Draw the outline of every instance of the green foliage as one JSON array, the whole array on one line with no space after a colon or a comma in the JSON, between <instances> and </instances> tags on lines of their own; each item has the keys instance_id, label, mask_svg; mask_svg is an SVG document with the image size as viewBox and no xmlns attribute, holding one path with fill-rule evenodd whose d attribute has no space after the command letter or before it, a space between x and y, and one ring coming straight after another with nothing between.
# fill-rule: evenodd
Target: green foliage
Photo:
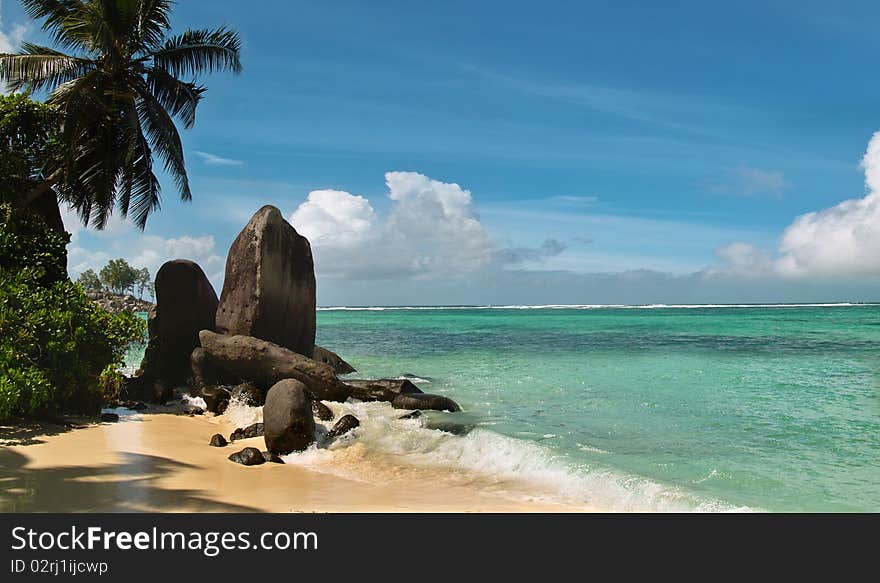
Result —
<instances>
[{"instance_id":1,"label":"green foliage","mask_svg":"<svg viewBox=\"0 0 880 583\"><path fill-rule=\"evenodd\" d=\"M0 268L0 419L19 416L36 417L66 411L92 411L101 403L103 387L108 386L107 370L121 364L127 347L133 341L143 340L145 324L132 314L113 315L103 310L86 297L83 288L67 279L47 284L46 270L58 268L46 253L46 246L59 245L54 232L38 218L21 216L11 211L9 205L0 205L0 256L4 263Z\"/></svg>"},{"instance_id":2,"label":"green foliage","mask_svg":"<svg viewBox=\"0 0 880 583\"><path fill-rule=\"evenodd\" d=\"M129 290L133 291L139 279L140 273L130 265L122 258L110 260L106 266L100 270L100 281L109 289L117 293L124 293Z\"/></svg>"},{"instance_id":3,"label":"green foliage","mask_svg":"<svg viewBox=\"0 0 880 583\"><path fill-rule=\"evenodd\" d=\"M143 298L145 291L150 291L152 296L152 280L148 269L145 267L136 271L136 280L135 285L138 297Z\"/></svg>"},{"instance_id":4,"label":"green foliage","mask_svg":"<svg viewBox=\"0 0 880 583\"><path fill-rule=\"evenodd\" d=\"M0 270L19 271L26 268L37 269L39 281L45 284L66 279L66 246L69 241L69 235L46 228L42 218L27 214L7 203L2 203L0 207Z\"/></svg>"},{"instance_id":5,"label":"green foliage","mask_svg":"<svg viewBox=\"0 0 880 583\"><path fill-rule=\"evenodd\" d=\"M0 202L19 203L33 188L43 175L48 174L58 159L60 144L58 137L60 125L60 117L53 107L31 100L27 94L0 95L0 176L4 177L0 185Z\"/></svg>"},{"instance_id":6,"label":"green foliage","mask_svg":"<svg viewBox=\"0 0 880 583\"><path fill-rule=\"evenodd\" d=\"M118 400L123 386L125 378L115 365L110 364L102 372L99 378L99 382L103 399L106 402Z\"/></svg>"},{"instance_id":7,"label":"green foliage","mask_svg":"<svg viewBox=\"0 0 880 583\"><path fill-rule=\"evenodd\" d=\"M83 272L82 272L76 282L86 291L96 292L97 291L101 291L103 287L99 277L92 269L87 269Z\"/></svg>"}]
</instances>

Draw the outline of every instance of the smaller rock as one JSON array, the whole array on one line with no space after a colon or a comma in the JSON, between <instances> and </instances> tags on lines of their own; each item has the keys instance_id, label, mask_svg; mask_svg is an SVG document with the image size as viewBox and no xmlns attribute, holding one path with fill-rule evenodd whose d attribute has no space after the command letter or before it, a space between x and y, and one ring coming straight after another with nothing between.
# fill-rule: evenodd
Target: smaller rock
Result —
<instances>
[{"instance_id":1,"label":"smaller rock","mask_svg":"<svg viewBox=\"0 0 880 583\"><path fill-rule=\"evenodd\" d=\"M417 419L423 416L422 411L417 409L411 412L398 417L399 420L408 420Z\"/></svg>"},{"instance_id":2,"label":"smaller rock","mask_svg":"<svg viewBox=\"0 0 880 583\"><path fill-rule=\"evenodd\" d=\"M102 413L100 416L100 422L119 422L119 415L115 413Z\"/></svg>"},{"instance_id":3,"label":"smaller rock","mask_svg":"<svg viewBox=\"0 0 880 583\"><path fill-rule=\"evenodd\" d=\"M219 434L214 434L211 438L209 445L216 447L225 447L228 443L224 436L218 433Z\"/></svg>"},{"instance_id":4,"label":"smaller rock","mask_svg":"<svg viewBox=\"0 0 880 583\"><path fill-rule=\"evenodd\" d=\"M315 417L322 421L332 421L334 417L332 410L326 405L318 400L314 400L312 403L312 407Z\"/></svg>"},{"instance_id":5,"label":"smaller rock","mask_svg":"<svg viewBox=\"0 0 880 583\"><path fill-rule=\"evenodd\" d=\"M464 436L471 432L475 426L471 424L440 420L428 420L424 426L425 428L439 431L459 436Z\"/></svg>"},{"instance_id":6,"label":"smaller rock","mask_svg":"<svg viewBox=\"0 0 880 583\"><path fill-rule=\"evenodd\" d=\"M353 379L344 381L352 397L362 401L381 401L392 402L398 395L407 394L421 394L422 392L417 386L407 379L377 379L371 380Z\"/></svg>"},{"instance_id":7,"label":"smaller rock","mask_svg":"<svg viewBox=\"0 0 880 583\"><path fill-rule=\"evenodd\" d=\"M184 413L190 417L204 414L205 410L200 407L194 406L188 406L184 409Z\"/></svg>"},{"instance_id":8,"label":"smaller rock","mask_svg":"<svg viewBox=\"0 0 880 583\"><path fill-rule=\"evenodd\" d=\"M427 394L423 393L415 393L413 394L399 394L391 403L393 408L398 409L411 409L409 410L421 409L456 412L461 411L460 407L457 403L445 396Z\"/></svg>"},{"instance_id":9,"label":"smaller rock","mask_svg":"<svg viewBox=\"0 0 880 583\"><path fill-rule=\"evenodd\" d=\"M264 423L256 423L244 428L236 428L230 436L229 441L232 442L237 440L250 438L264 436Z\"/></svg>"},{"instance_id":10,"label":"smaller rock","mask_svg":"<svg viewBox=\"0 0 880 583\"><path fill-rule=\"evenodd\" d=\"M229 460L246 466L259 465L265 463L265 458L258 448L251 447L247 447L228 456Z\"/></svg>"},{"instance_id":11,"label":"smaller rock","mask_svg":"<svg viewBox=\"0 0 880 583\"><path fill-rule=\"evenodd\" d=\"M359 427L360 423L358 419L352 415L345 415L338 420L330 431L326 435L326 440L331 440L339 437L349 432L358 427Z\"/></svg>"},{"instance_id":12,"label":"smaller rock","mask_svg":"<svg viewBox=\"0 0 880 583\"><path fill-rule=\"evenodd\" d=\"M261 453L265 461L269 463L276 463L283 464L284 462L282 458L268 451L263 451Z\"/></svg>"},{"instance_id":13,"label":"smaller rock","mask_svg":"<svg viewBox=\"0 0 880 583\"><path fill-rule=\"evenodd\" d=\"M126 401L121 405L131 410L140 411L144 410L148 407L146 404L140 401Z\"/></svg>"}]
</instances>

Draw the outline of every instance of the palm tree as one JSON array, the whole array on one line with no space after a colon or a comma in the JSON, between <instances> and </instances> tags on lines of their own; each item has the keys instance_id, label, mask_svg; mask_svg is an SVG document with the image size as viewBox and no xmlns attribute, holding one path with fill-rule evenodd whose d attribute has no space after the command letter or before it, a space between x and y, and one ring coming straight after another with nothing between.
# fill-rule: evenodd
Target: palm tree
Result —
<instances>
[{"instance_id":1,"label":"palm tree","mask_svg":"<svg viewBox=\"0 0 880 583\"><path fill-rule=\"evenodd\" d=\"M22 202L26 207L51 190L78 212L83 221L101 229L115 208L143 229L150 214L160 207L160 184L153 171L153 155L159 156L167 173L172 177L182 200L192 199L182 145L174 120L178 120L187 129L194 125L197 106L206 89L195 81L201 75L217 71L241 72L240 39L236 31L226 28L188 30L178 35L170 35L170 15L174 2L167 0L21 0L29 16L44 21L42 26L60 50L25 42L18 54L0 54L0 78L15 90L49 93L47 103L57 108L61 121L59 157L46 166L34 190Z\"/></svg>"}]
</instances>

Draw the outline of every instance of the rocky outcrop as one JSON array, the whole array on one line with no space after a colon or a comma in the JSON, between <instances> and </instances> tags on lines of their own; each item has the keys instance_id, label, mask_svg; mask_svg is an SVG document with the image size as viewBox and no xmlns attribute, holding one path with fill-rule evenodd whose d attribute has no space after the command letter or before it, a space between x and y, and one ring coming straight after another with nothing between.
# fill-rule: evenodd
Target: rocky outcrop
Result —
<instances>
[{"instance_id":1,"label":"rocky outcrop","mask_svg":"<svg viewBox=\"0 0 880 583\"><path fill-rule=\"evenodd\" d=\"M292 379L285 379L272 386L268 392L263 410L264 437L268 452L277 455L285 455L295 451L306 450L315 440L315 423L312 411L312 395L302 382Z\"/></svg>"},{"instance_id":2,"label":"rocky outcrop","mask_svg":"<svg viewBox=\"0 0 880 583\"><path fill-rule=\"evenodd\" d=\"M336 353L328 349L316 345L312 355L312 359L329 365L335 370L337 374L342 375L356 372L356 369L344 360Z\"/></svg>"},{"instance_id":3,"label":"rocky outcrop","mask_svg":"<svg viewBox=\"0 0 880 583\"><path fill-rule=\"evenodd\" d=\"M356 379L344 381L352 397L364 401L380 401L391 402L398 396L402 394L418 394L423 392L408 379L384 379L366 380Z\"/></svg>"},{"instance_id":4,"label":"rocky outcrop","mask_svg":"<svg viewBox=\"0 0 880 583\"><path fill-rule=\"evenodd\" d=\"M328 441L339 437L351 431L360 426L360 423L358 419L352 415L345 415L336 422L330 431L326 434L325 439Z\"/></svg>"},{"instance_id":5,"label":"rocky outcrop","mask_svg":"<svg viewBox=\"0 0 880 583\"><path fill-rule=\"evenodd\" d=\"M444 396L421 393L415 394L401 394L394 398L391 402L392 407L396 409L421 410L431 410L457 412L461 410L460 406L451 399Z\"/></svg>"},{"instance_id":6,"label":"rocky outcrop","mask_svg":"<svg viewBox=\"0 0 880 583\"><path fill-rule=\"evenodd\" d=\"M247 447L228 456L229 460L246 466L259 465L265 463L266 460L259 449L252 447Z\"/></svg>"},{"instance_id":7,"label":"rocky outcrop","mask_svg":"<svg viewBox=\"0 0 880 583\"><path fill-rule=\"evenodd\" d=\"M147 378L160 379L173 386L185 384L191 376L191 353L199 344L199 331L204 330L214 330L218 300L216 294L203 271L196 263L186 260L175 260L164 263L156 275L155 285L157 302L155 308L150 311L148 322L150 338L138 375Z\"/></svg>"},{"instance_id":8,"label":"rocky outcrop","mask_svg":"<svg viewBox=\"0 0 880 583\"><path fill-rule=\"evenodd\" d=\"M309 242L288 223L276 207L264 206L255 214L233 242L227 257L224 285L216 318L218 331L226 334L249 336L265 340L309 357L313 354L315 333L316 289L313 260Z\"/></svg>"},{"instance_id":9,"label":"rocky outcrop","mask_svg":"<svg viewBox=\"0 0 880 583\"><path fill-rule=\"evenodd\" d=\"M234 335L224 335L205 330L199 334L201 344L212 363L218 367L240 378L253 382L262 388L267 388L284 379L295 379L303 383L316 399L331 401L344 401L349 395L349 391L344 383L338 379L335 372L331 367L269 342L248 336Z\"/></svg>"},{"instance_id":10,"label":"rocky outcrop","mask_svg":"<svg viewBox=\"0 0 880 583\"><path fill-rule=\"evenodd\" d=\"M100 307L106 311L117 314L127 312L131 313L142 312L148 312L154 304L145 300L138 298L128 294L118 294L106 291L87 291L85 295Z\"/></svg>"}]
</instances>

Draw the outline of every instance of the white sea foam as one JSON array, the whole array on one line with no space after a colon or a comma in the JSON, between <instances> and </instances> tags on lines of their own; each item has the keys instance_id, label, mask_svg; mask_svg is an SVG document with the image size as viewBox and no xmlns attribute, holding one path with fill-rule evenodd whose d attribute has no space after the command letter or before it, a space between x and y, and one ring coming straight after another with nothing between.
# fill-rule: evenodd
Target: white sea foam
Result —
<instances>
[{"instance_id":1,"label":"white sea foam","mask_svg":"<svg viewBox=\"0 0 880 583\"><path fill-rule=\"evenodd\" d=\"M388 475L399 475L401 466L424 470L439 471L446 475L462 477L467 484L467 475L474 476L529 498L558 503L589 506L600 510L623 511L744 511L750 509L733 507L713 500L703 500L681 490L638 477L574 462L534 442L513 438L479 427L462 437L423 427L423 420L399 420L400 412L383 403L350 403L330 405L336 415L354 414L362 423L348 438L331 443L328 447L313 447L306 451L285 456L285 462L359 481L383 481L383 475L364 471L365 462L384 468Z\"/></svg>"},{"instance_id":2,"label":"white sea foam","mask_svg":"<svg viewBox=\"0 0 880 583\"><path fill-rule=\"evenodd\" d=\"M181 395L181 400L184 406L195 407L203 410L207 410L207 405L202 397L193 397L186 394Z\"/></svg>"},{"instance_id":3,"label":"white sea foam","mask_svg":"<svg viewBox=\"0 0 880 583\"><path fill-rule=\"evenodd\" d=\"M231 422L237 428L242 428L257 423L262 422L262 407L251 406L241 399L234 397L230 401L226 409L223 414L227 421Z\"/></svg>"}]
</instances>

